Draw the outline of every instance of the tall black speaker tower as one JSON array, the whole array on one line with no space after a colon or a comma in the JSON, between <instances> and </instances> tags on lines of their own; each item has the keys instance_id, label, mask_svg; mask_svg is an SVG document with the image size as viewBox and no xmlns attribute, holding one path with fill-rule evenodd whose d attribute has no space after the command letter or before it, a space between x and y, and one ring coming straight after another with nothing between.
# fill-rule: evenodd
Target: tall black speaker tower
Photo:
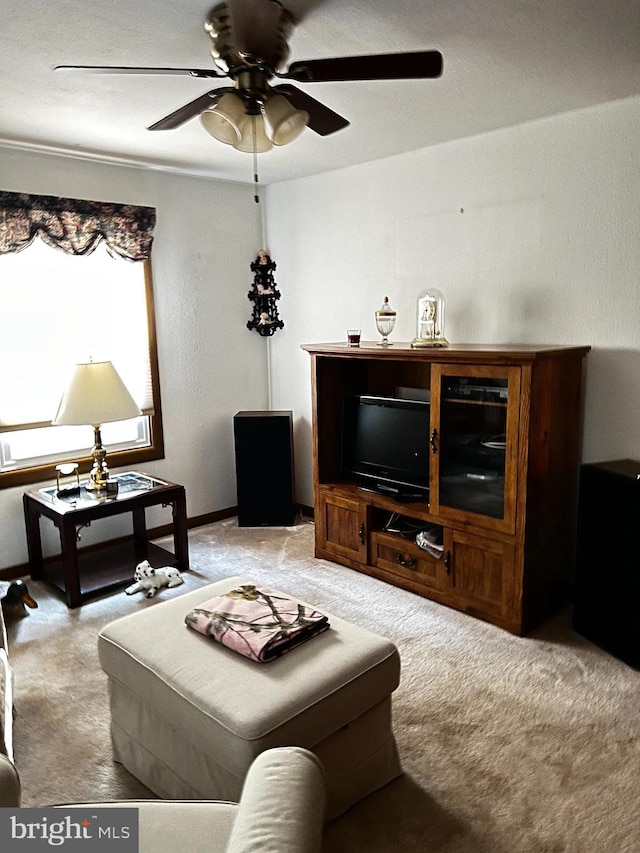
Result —
<instances>
[{"instance_id":1,"label":"tall black speaker tower","mask_svg":"<svg viewBox=\"0 0 640 853\"><path fill-rule=\"evenodd\" d=\"M237 489L238 523L240 527L273 526L291 526L295 519L293 438L292 411L243 411L234 415L234 433Z\"/></svg>"}]
</instances>

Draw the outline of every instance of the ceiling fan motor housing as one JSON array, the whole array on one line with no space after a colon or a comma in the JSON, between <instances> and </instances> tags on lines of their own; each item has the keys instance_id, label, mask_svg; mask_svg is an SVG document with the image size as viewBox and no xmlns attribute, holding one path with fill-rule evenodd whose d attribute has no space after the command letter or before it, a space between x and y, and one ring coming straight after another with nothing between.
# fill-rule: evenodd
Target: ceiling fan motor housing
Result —
<instances>
[{"instance_id":1,"label":"ceiling fan motor housing","mask_svg":"<svg viewBox=\"0 0 640 853\"><path fill-rule=\"evenodd\" d=\"M290 53L288 41L295 24L293 16L277 2L273 1L260 8L268 8L271 22L276 25L265 30L253 24L251 29L242 28L240 21L236 21L235 29L231 13L226 3L222 3L214 7L209 14L204 26L213 44L211 54L216 64L226 73L233 78L248 68L258 68L266 73L266 79L270 79L278 71L283 71Z\"/></svg>"}]
</instances>

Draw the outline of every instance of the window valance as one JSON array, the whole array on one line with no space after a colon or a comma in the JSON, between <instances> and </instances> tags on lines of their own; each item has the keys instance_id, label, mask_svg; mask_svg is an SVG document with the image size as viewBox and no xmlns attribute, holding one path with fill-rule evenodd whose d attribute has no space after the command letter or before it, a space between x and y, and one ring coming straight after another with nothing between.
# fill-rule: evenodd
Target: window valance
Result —
<instances>
[{"instance_id":1,"label":"window valance","mask_svg":"<svg viewBox=\"0 0 640 853\"><path fill-rule=\"evenodd\" d=\"M130 205L16 193L0 191L0 254L18 252L30 245L37 236L44 242L69 254L78 255L90 254L103 240L109 254L135 261L146 260L150 254L156 217L155 208Z\"/></svg>"}]
</instances>

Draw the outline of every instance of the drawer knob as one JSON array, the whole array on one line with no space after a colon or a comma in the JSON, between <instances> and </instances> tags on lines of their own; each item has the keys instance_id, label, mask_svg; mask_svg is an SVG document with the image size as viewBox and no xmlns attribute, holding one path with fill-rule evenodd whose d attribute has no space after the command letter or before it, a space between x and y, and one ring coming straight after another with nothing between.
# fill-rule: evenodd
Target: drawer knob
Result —
<instances>
[{"instance_id":1,"label":"drawer knob","mask_svg":"<svg viewBox=\"0 0 640 853\"><path fill-rule=\"evenodd\" d=\"M413 568L417 562L416 558L411 557L406 561L401 553L397 553L396 559L396 563L406 568Z\"/></svg>"}]
</instances>

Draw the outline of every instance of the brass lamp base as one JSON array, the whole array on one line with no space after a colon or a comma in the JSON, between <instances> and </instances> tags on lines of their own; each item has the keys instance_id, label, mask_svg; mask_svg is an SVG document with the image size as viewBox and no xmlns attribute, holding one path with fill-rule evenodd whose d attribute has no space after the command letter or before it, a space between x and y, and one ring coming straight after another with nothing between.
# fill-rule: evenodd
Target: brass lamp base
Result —
<instances>
[{"instance_id":1,"label":"brass lamp base","mask_svg":"<svg viewBox=\"0 0 640 853\"><path fill-rule=\"evenodd\" d=\"M108 482L110 477L108 470L97 471L93 467L89 475L89 479L86 484L86 490L99 490L106 491Z\"/></svg>"},{"instance_id":2,"label":"brass lamp base","mask_svg":"<svg viewBox=\"0 0 640 853\"><path fill-rule=\"evenodd\" d=\"M89 475L89 480L86 486L87 490L107 490L107 482L110 477L109 471L105 461L106 457L106 451L102 445L101 434L99 425L94 425L94 447L92 453L93 465Z\"/></svg>"}]
</instances>

